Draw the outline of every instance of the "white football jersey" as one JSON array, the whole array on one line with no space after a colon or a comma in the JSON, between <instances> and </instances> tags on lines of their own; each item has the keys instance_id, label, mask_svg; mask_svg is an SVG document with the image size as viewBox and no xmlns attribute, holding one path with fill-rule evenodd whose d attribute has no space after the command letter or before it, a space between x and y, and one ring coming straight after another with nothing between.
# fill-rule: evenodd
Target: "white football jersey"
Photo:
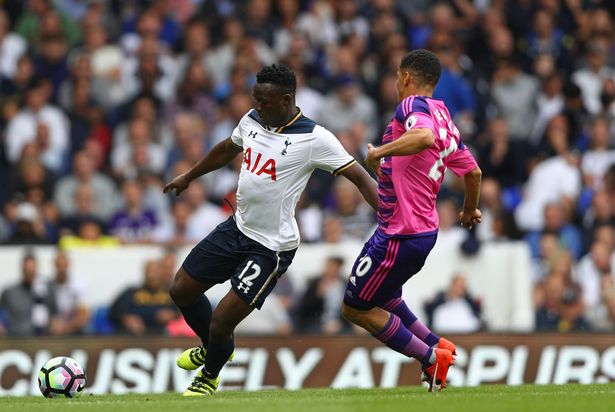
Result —
<instances>
[{"instance_id":1,"label":"white football jersey","mask_svg":"<svg viewBox=\"0 0 615 412\"><path fill-rule=\"evenodd\" d=\"M275 129L265 126L255 110L251 110L241 120L233 132L231 138L234 144L243 148L243 161L236 195L237 203L236 220L239 230L250 238L275 251L286 251L294 249L299 246L299 232L295 217L296 205L314 169L318 168L336 174L349 167L355 162L332 133L305 116L300 111L287 125Z\"/></svg>"}]
</instances>

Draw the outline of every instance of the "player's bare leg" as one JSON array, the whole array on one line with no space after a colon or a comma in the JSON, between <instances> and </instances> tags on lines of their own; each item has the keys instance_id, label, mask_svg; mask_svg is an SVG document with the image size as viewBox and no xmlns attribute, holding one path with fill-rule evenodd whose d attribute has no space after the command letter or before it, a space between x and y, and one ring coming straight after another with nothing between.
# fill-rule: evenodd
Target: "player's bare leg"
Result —
<instances>
[{"instance_id":1,"label":"player's bare leg","mask_svg":"<svg viewBox=\"0 0 615 412\"><path fill-rule=\"evenodd\" d=\"M342 309L345 319L363 328L369 332L376 338L392 349L407 356L415 358L421 362L423 371L429 377L430 391L439 385L441 391L446 385L446 376L449 368L453 363L454 359L450 350L430 347L407 329L398 316L379 307L363 310L356 309L344 303Z\"/></svg>"},{"instance_id":2,"label":"player's bare leg","mask_svg":"<svg viewBox=\"0 0 615 412\"><path fill-rule=\"evenodd\" d=\"M209 340L207 348L207 356L203 368L198 372L190 386L184 393L185 396L202 396L213 395L218 388L220 371L224 365L232 356L234 349L234 331L237 325L253 311L254 307L247 304L236 294L234 290L230 290L227 294L220 302L216 308L211 319Z\"/></svg>"},{"instance_id":3,"label":"player's bare leg","mask_svg":"<svg viewBox=\"0 0 615 412\"><path fill-rule=\"evenodd\" d=\"M184 369L191 370L196 369L204 364L207 344L209 339L209 331L212 314L212 310L211 305L204 293L214 285L214 283L207 284L197 281L188 274L183 267L180 267L173 280L169 293L175 303L182 313L186 321L193 331L198 335L202 342L202 346L191 348L185 351L178 357L176 362L178 366Z\"/></svg>"}]
</instances>

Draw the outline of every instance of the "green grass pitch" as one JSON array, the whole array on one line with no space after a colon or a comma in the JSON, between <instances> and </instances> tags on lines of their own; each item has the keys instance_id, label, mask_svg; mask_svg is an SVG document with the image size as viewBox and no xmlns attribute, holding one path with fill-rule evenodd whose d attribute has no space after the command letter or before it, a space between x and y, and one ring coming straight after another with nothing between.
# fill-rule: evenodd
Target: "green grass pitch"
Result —
<instances>
[{"instance_id":1,"label":"green grass pitch","mask_svg":"<svg viewBox=\"0 0 615 412\"><path fill-rule=\"evenodd\" d=\"M615 384L597 384L593 385L559 385L539 386L533 385L515 386L493 385L470 388L449 388L441 393L427 393L423 387L407 387L392 389L352 389L348 390L316 389L293 391L276 390L253 392L221 392L210 398L182 398L179 394L121 395L85 395L78 399L45 399L41 397L0 397L0 411L62 411L163 412L179 411L236 412L302 412L306 411L327 412L363 412L407 411L496 412L528 412L541 411L550 412L581 411L615 411Z\"/></svg>"}]
</instances>

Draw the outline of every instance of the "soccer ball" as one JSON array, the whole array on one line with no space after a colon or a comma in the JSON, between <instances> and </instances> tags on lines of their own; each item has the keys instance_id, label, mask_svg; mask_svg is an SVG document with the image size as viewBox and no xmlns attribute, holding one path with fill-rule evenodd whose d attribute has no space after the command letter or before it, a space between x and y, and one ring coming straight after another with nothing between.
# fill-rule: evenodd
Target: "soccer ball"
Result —
<instances>
[{"instance_id":1,"label":"soccer ball","mask_svg":"<svg viewBox=\"0 0 615 412\"><path fill-rule=\"evenodd\" d=\"M74 398L80 396L86 384L86 376L83 368L73 359L69 357L61 356L53 358L46 362L39 372L38 377L38 382L41 393L48 398L61 397Z\"/></svg>"}]
</instances>

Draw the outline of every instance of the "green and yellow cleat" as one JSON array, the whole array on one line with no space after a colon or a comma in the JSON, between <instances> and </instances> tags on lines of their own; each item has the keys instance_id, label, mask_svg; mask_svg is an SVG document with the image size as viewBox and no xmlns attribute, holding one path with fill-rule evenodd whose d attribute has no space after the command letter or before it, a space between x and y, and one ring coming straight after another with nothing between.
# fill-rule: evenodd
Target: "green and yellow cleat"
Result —
<instances>
[{"instance_id":1,"label":"green and yellow cleat","mask_svg":"<svg viewBox=\"0 0 615 412\"><path fill-rule=\"evenodd\" d=\"M204 365L206 357L207 350L202 346L197 347L189 348L177 357L176 362L177 366L183 369L188 370L195 370ZM231 362L234 356L234 350L229 357L228 361Z\"/></svg>"},{"instance_id":2,"label":"green and yellow cleat","mask_svg":"<svg viewBox=\"0 0 615 412\"><path fill-rule=\"evenodd\" d=\"M202 371L199 371L192 381L189 387L183 392L182 396L210 396L214 395L218 387L220 381L220 377L213 378L209 378L204 375Z\"/></svg>"},{"instance_id":3,"label":"green and yellow cleat","mask_svg":"<svg viewBox=\"0 0 615 412\"><path fill-rule=\"evenodd\" d=\"M190 348L181 353L176 360L177 366L183 369L188 370L196 370L205 363L206 349L202 346L197 346L199 347Z\"/></svg>"}]
</instances>

